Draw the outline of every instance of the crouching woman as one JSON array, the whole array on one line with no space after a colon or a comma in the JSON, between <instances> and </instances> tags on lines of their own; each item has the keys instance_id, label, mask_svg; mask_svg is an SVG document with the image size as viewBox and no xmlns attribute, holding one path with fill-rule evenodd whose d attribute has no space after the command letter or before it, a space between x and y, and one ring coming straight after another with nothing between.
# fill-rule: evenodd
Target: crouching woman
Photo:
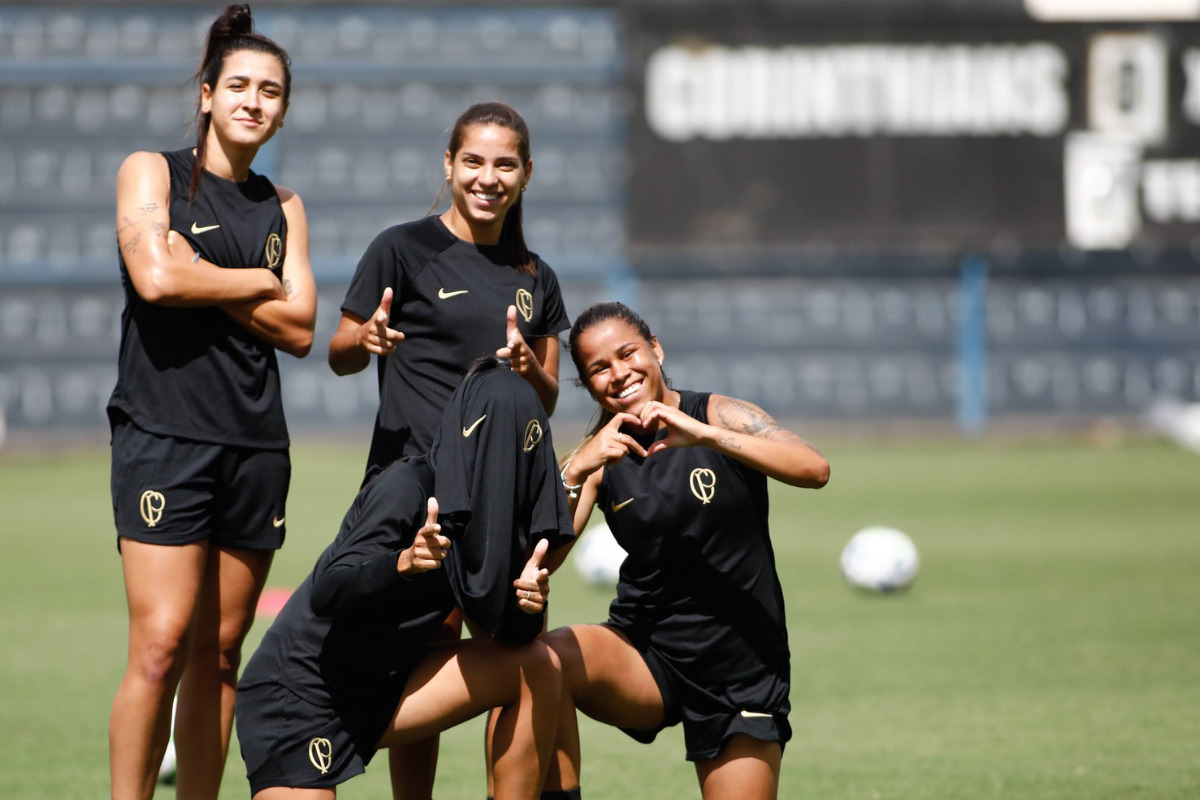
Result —
<instances>
[{"instance_id":1,"label":"crouching woman","mask_svg":"<svg viewBox=\"0 0 1200 800\"><path fill-rule=\"evenodd\" d=\"M394 462L363 487L347 513L338 534L272 625L247 667L238 688L238 734L254 800L335 798L337 785L362 772L377 749L425 738L493 708L500 708L491 759L497 800L538 797L552 753L562 677L555 654L535 638L542 627L549 586L542 560L548 550L568 543L574 536L565 497L560 487L544 409L530 385L489 357L473 364L448 405L429 456ZM496 635L429 647L430 639L456 604L483 629Z\"/></svg>"}]
</instances>

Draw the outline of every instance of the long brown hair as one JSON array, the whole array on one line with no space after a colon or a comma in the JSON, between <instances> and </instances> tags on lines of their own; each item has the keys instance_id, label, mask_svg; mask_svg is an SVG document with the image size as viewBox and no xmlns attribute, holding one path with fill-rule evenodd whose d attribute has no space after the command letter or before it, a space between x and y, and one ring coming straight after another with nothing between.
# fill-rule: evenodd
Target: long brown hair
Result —
<instances>
[{"instance_id":1,"label":"long brown hair","mask_svg":"<svg viewBox=\"0 0 1200 800\"><path fill-rule=\"evenodd\" d=\"M461 148L468 128L479 125L496 125L513 131L518 136L518 153L523 167L530 159L530 135L528 127L521 115L513 108L503 103L493 101L475 104L462 113L451 130L447 150L453 160ZM517 200L507 211L498 242L509 261L523 274L536 275L536 270L523 233L523 195L519 195ZM434 205L436 206L441 196L441 192Z\"/></svg>"},{"instance_id":2,"label":"long brown hair","mask_svg":"<svg viewBox=\"0 0 1200 800\"><path fill-rule=\"evenodd\" d=\"M291 86L290 57L274 40L253 31L253 18L250 6L243 4L229 5L212 24L208 32L202 57L194 79L215 89L226 57L231 53L247 50L266 53L273 55L282 63L284 74L283 99L287 104ZM189 187L189 202L193 201L201 183L206 155L207 136L211 123L211 113L202 113L199 98L195 112L196 134L196 156Z\"/></svg>"}]
</instances>

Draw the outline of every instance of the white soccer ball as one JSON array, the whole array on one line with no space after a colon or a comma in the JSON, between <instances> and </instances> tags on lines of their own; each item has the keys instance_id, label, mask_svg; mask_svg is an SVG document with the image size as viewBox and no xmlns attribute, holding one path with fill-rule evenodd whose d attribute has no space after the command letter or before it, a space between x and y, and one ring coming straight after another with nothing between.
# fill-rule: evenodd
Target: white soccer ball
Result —
<instances>
[{"instance_id":1,"label":"white soccer ball","mask_svg":"<svg viewBox=\"0 0 1200 800\"><path fill-rule=\"evenodd\" d=\"M615 586L618 581L620 568L627 554L617 542L611 531L605 523L599 522L587 528L573 548L572 556L576 569L585 582L594 585Z\"/></svg>"},{"instance_id":2,"label":"white soccer ball","mask_svg":"<svg viewBox=\"0 0 1200 800\"><path fill-rule=\"evenodd\" d=\"M851 537L842 552L840 562L842 575L850 585L860 589L878 592L891 592L905 588L914 580L919 568L919 558L917 550L911 539L901 531L888 527L872 526L861 530Z\"/></svg>"}]
</instances>

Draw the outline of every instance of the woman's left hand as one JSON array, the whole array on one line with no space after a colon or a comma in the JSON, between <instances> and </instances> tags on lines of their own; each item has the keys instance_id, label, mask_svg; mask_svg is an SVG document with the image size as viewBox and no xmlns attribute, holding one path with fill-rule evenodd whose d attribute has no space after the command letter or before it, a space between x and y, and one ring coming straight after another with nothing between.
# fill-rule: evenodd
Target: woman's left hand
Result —
<instances>
[{"instance_id":1,"label":"woman's left hand","mask_svg":"<svg viewBox=\"0 0 1200 800\"><path fill-rule=\"evenodd\" d=\"M651 456L661 450L673 447L691 447L702 443L703 432L708 426L676 407L669 406L658 401L651 401L644 406L640 415L642 427L648 430L653 430L659 422L668 429L667 437L656 441L647 448L647 455Z\"/></svg>"},{"instance_id":2,"label":"woman's left hand","mask_svg":"<svg viewBox=\"0 0 1200 800\"><path fill-rule=\"evenodd\" d=\"M517 326L517 310L515 305L511 305L507 308L506 319L506 345L494 352L496 357L510 359L512 371L525 376L531 371L536 370L538 363L536 356L531 348L525 341Z\"/></svg>"},{"instance_id":3,"label":"woman's left hand","mask_svg":"<svg viewBox=\"0 0 1200 800\"><path fill-rule=\"evenodd\" d=\"M548 540L542 539L537 544L532 555L526 564L519 578L513 582L519 606L525 613L532 615L541 613L545 610L549 591L549 570L541 566L548 549Z\"/></svg>"}]
</instances>

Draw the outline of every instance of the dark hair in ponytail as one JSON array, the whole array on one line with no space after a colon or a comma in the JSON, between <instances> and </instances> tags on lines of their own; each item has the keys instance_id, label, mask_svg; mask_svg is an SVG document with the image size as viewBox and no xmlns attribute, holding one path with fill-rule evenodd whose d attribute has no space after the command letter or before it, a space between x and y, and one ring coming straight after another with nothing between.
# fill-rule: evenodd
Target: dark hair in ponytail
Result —
<instances>
[{"instance_id":1,"label":"dark hair in ponytail","mask_svg":"<svg viewBox=\"0 0 1200 800\"><path fill-rule=\"evenodd\" d=\"M274 40L253 31L253 18L250 6L243 4L227 6L220 16L210 26L201 60L194 79L214 90L227 56L231 53L247 50L266 53L275 56L281 63L284 73L283 101L288 102L291 86L290 57ZM196 156L189 187L189 202L193 200L201 182L205 160L207 136L211 122L211 114L203 113L198 99L195 115L196 123Z\"/></svg>"},{"instance_id":2,"label":"dark hair in ponytail","mask_svg":"<svg viewBox=\"0 0 1200 800\"><path fill-rule=\"evenodd\" d=\"M513 131L519 137L518 151L522 166L530 160L530 134L527 124L518 112L508 105L498 102L486 102L472 105L459 116L452 129L447 148L452 160L460 150L468 128L479 125L497 125ZM536 269L524 238L522 216L523 196L518 196L517 200L508 210L501 231L499 243L509 260L522 274L536 275Z\"/></svg>"},{"instance_id":3,"label":"dark hair in ponytail","mask_svg":"<svg viewBox=\"0 0 1200 800\"><path fill-rule=\"evenodd\" d=\"M648 324L643 317L621 302L615 301L602 301L587 307L576 317L569 334L567 348L577 372L576 385L586 387L585 366L582 362L579 352L579 338L585 332L595 326L614 319L622 321L631 326L647 344L653 343L655 338ZM585 442L613 418L612 412L600 409L583 440L567 455L572 456ZM667 387L671 388L671 381L663 371L663 381Z\"/></svg>"}]
</instances>

